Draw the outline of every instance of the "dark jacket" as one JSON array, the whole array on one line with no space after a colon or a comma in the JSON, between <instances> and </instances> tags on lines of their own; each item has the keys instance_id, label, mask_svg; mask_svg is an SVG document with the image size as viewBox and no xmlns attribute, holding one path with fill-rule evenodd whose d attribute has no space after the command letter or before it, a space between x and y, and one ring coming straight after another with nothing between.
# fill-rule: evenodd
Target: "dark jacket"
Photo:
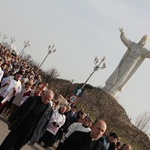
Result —
<instances>
[{"instance_id":1,"label":"dark jacket","mask_svg":"<svg viewBox=\"0 0 150 150\"><path fill-rule=\"evenodd\" d=\"M112 143L110 143L108 150L116 150L116 145L113 141Z\"/></svg>"},{"instance_id":2,"label":"dark jacket","mask_svg":"<svg viewBox=\"0 0 150 150\"><path fill-rule=\"evenodd\" d=\"M55 149L58 150L106 150L104 146L100 140L92 141L90 134L90 132L86 133L87 132L76 131L70 135L60 147L58 146L59 147Z\"/></svg>"},{"instance_id":3,"label":"dark jacket","mask_svg":"<svg viewBox=\"0 0 150 150\"><path fill-rule=\"evenodd\" d=\"M36 104L41 98L40 96L35 96L33 97L29 97L17 110L14 114L12 114L8 120L10 124L9 128L10 130L14 130L18 128L24 120L27 115L28 117L28 115L33 108L34 110L34 108ZM53 112L52 108L50 104L48 104L46 110L43 114L41 118L39 118L38 124L37 124L33 134L32 136L32 140L34 141L38 141L39 139L45 132L48 124Z\"/></svg>"}]
</instances>

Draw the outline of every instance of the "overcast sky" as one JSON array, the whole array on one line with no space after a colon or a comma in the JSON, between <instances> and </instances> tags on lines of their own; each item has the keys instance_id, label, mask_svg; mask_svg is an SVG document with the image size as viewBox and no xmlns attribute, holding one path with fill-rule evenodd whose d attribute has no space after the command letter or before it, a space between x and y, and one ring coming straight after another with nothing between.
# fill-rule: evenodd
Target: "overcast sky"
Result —
<instances>
[{"instance_id":1,"label":"overcast sky","mask_svg":"<svg viewBox=\"0 0 150 150\"><path fill-rule=\"evenodd\" d=\"M57 51L49 56L41 68L45 70L52 68L55 68L60 74L60 78L70 80L74 79L74 83L84 83L93 70L95 56L98 56L100 60L105 56L107 56L107 62L108 66L106 69L95 72L88 82L88 84L95 86L104 86L107 79L114 70L127 49L120 39L119 27L123 28L128 38L135 42L139 42L142 36L146 34L150 36L150 1L148 0L139 1L135 0L59 0L12 0L14 1L6 0L1 0L0 9L0 17L1 21L0 26L0 30L1 34L5 34L9 37L6 41L10 42L10 38L15 37L16 39L15 45L17 46L17 51L19 54L23 47L23 42L29 40L31 45L31 46L25 49L25 53L31 55L34 60L40 63L47 54L48 46L54 44ZM146 58L145 60L126 86L123 92L119 93L118 97L118 101L125 109L127 113L132 120L141 113L150 109L150 60ZM150 42L146 46L150 51ZM3 40L1 35L0 40Z\"/></svg>"}]
</instances>

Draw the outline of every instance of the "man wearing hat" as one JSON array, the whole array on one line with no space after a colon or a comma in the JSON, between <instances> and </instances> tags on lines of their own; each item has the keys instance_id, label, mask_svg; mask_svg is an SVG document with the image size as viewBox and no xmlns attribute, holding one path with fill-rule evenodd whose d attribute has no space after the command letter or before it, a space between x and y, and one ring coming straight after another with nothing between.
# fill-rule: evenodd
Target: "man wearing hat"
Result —
<instances>
[{"instance_id":1,"label":"man wearing hat","mask_svg":"<svg viewBox=\"0 0 150 150\"><path fill-rule=\"evenodd\" d=\"M11 98L21 92L21 88L22 88L20 80L21 80L22 76L22 72L21 71L17 72L14 76L9 76L5 78L2 79L0 93L0 113L4 110Z\"/></svg>"}]
</instances>

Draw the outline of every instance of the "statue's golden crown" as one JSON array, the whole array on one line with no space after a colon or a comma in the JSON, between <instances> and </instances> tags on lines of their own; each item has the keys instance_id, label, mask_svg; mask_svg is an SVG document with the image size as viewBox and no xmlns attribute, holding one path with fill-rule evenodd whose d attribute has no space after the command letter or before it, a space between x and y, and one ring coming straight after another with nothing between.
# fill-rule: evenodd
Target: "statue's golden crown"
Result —
<instances>
[{"instance_id":1,"label":"statue's golden crown","mask_svg":"<svg viewBox=\"0 0 150 150\"><path fill-rule=\"evenodd\" d=\"M149 40L149 37L146 35L144 35L143 38L144 39L147 41Z\"/></svg>"}]
</instances>

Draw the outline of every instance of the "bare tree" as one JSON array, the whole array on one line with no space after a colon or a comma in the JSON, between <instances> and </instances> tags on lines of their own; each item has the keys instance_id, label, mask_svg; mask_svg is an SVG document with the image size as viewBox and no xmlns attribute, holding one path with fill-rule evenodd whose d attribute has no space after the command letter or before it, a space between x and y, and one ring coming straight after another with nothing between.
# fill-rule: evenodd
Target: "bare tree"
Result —
<instances>
[{"instance_id":1,"label":"bare tree","mask_svg":"<svg viewBox=\"0 0 150 150\"><path fill-rule=\"evenodd\" d=\"M32 55L26 54L22 56L23 58L22 59L27 61L30 62L32 60L33 61L31 56Z\"/></svg>"},{"instance_id":2,"label":"bare tree","mask_svg":"<svg viewBox=\"0 0 150 150\"><path fill-rule=\"evenodd\" d=\"M50 80L56 78L60 76L59 73L58 71L57 73L57 70L53 68L48 70L44 73L43 72L43 76L46 81L44 82L50 82Z\"/></svg>"},{"instance_id":3,"label":"bare tree","mask_svg":"<svg viewBox=\"0 0 150 150\"><path fill-rule=\"evenodd\" d=\"M142 131L146 133L147 133L147 132L150 128L150 113L146 111L146 112L143 113L138 116L135 121L135 126Z\"/></svg>"},{"instance_id":4,"label":"bare tree","mask_svg":"<svg viewBox=\"0 0 150 150\"><path fill-rule=\"evenodd\" d=\"M143 132L148 135L150 134L148 132L150 128L150 113L147 111L139 115L138 116L135 120L135 127L138 127L136 128L140 130L137 130L137 131L131 142L131 145L137 137L138 136L139 136L141 132Z\"/></svg>"},{"instance_id":5,"label":"bare tree","mask_svg":"<svg viewBox=\"0 0 150 150\"><path fill-rule=\"evenodd\" d=\"M3 42L2 45L9 50L11 50L11 47L8 42Z\"/></svg>"}]
</instances>

